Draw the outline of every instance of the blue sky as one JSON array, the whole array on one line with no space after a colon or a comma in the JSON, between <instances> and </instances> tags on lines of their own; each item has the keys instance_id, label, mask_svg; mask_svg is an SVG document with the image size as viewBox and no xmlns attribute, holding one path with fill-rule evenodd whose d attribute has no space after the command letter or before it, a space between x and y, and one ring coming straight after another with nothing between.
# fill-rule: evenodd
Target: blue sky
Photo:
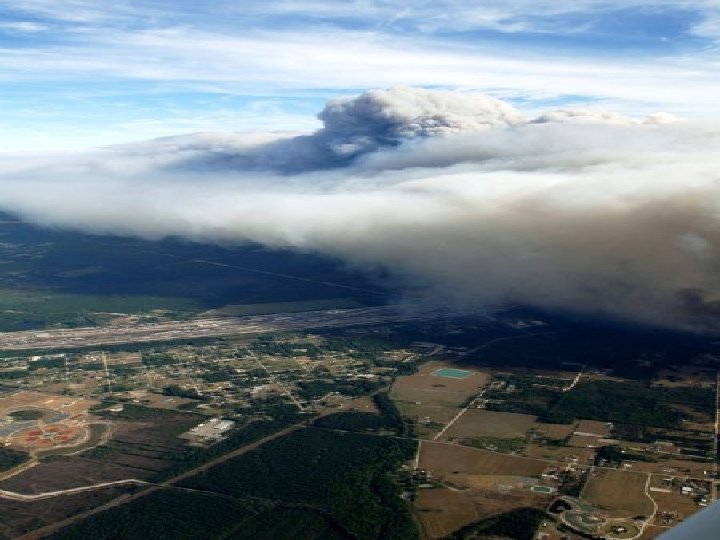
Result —
<instances>
[{"instance_id":1,"label":"blue sky","mask_svg":"<svg viewBox=\"0 0 720 540\"><path fill-rule=\"evenodd\" d=\"M311 130L319 126L315 116L327 98L397 85L482 92L510 101L528 114L552 107L588 105L638 116L661 110L701 120L718 116L717 97L720 93L720 3L715 0L551 0L464 1L450 0L403 2L394 0L364 1L195 1L0 0L0 152L78 149L173 134L201 131Z\"/></svg>"}]
</instances>

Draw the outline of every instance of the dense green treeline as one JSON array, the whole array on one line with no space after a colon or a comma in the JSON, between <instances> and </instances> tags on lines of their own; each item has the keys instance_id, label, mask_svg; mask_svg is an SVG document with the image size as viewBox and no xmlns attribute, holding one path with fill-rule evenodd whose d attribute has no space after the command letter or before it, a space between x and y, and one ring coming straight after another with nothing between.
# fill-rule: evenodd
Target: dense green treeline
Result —
<instances>
[{"instance_id":1,"label":"dense green treeline","mask_svg":"<svg viewBox=\"0 0 720 540\"><path fill-rule=\"evenodd\" d=\"M295 407L290 407L291 411L286 411L272 419L254 421L230 432L225 438L209 447L205 448L182 445L162 456L168 463L167 467L154 475L153 480L158 481L164 480L219 456L256 441L291 425L310 418L308 416L297 414ZM193 413L146 407L134 404L123 404L123 410L118 412L95 411L99 414L110 419L121 418L126 420L142 422L147 421L154 422L154 430L160 430L170 437L176 437L201 421L206 420L205 416ZM102 458L107 459L122 449L112 448L112 445L101 445L84 454L85 457Z\"/></svg>"},{"instance_id":2,"label":"dense green treeline","mask_svg":"<svg viewBox=\"0 0 720 540\"><path fill-rule=\"evenodd\" d=\"M353 396L358 396L368 394L387 383L367 379L355 380L348 380L339 378L330 380L320 379L299 381L298 384L300 397L305 400L311 400L320 398L332 392L338 392L344 395Z\"/></svg>"},{"instance_id":3,"label":"dense green treeline","mask_svg":"<svg viewBox=\"0 0 720 540\"><path fill-rule=\"evenodd\" d=\"M466 362L503 368L525 366L535 368L565 368L569 365L584 365L611 368L614 375L641 380L648 380L660 366L686 363L704 352L717 352L718 345L696 335L637 327L621 327L605 324L601 321L588 321L584 323L543 313L540 318L551 323L552 332L537 329L523 337L496 342L464 358Z\"/></svg>"},{"instance_id":4,"label":"dense green treeline","mask_svg":"<svg viewBox=\"0 0 720 540\"><path fill-rule=\"evenodd\" d=\"M224 454L268 436L301 420L300 416L287 416L281 419L266 420L253 422L242 428L231 433L224 439L208 448L201 448L185 446L167 457L176 463L173 467L157 475L153 480L158 481L174 476Z\"/></svg>"},{"instance_id":5,"label":"dense green treeline","mask_svg":"<svg viewBox=\"0 0 720 540\"><path fill-rule=\"evenodd\" d=\"M29 456L26 452L18 451L7 448L0 448L0 471L8 470L28 460Z\"/></svg>"},{"instance_id":6,"label":"dense green treeline","mask_svg":"<svg viewBox=\"0 0 720 540\"><path fill-rule=\"evenodd\" d=\"M353 540L352 536L345 532L322 514L318 512L294 508L273 508L258 514L243 522L227 540Z\"/></svg>"},{"instance_id":7,"label":"dense green treeline","mask_svg":"<svg viewBox=\"0 0 720 540\"><path fill-rule=\"evenodd\" d=\"M60 326L65 327L90 326L104 323L107 319L106 312L141 313L147 322L155 316L183 319L206 310L230 304L276 304L281 309L295 302L317 303L320 308L350 305L346 299L338 304L338 284L356 287L357 304L376 303L385 297L382 291L364 293L360 289L378 289L373 277L348 268L336 259L298 251L259 249L256 245L223 246L172 239L153 241L115 236L89 235L37 227L29 223L2 221L4 271L0 279L0 329L6 331ZM287 275L306 279L289 279Z\"/></svg>"},{"instance_id":8,"label":"dense green treeline","mask_svg":"<svg viewBox=\"0 0 720 540\"><path fill-rule=\"evenodd\" d=\"M151 538L155 540L181 540L221 538L233 532L243 520L254 515L258 511L250 503L204 494L165 490L155 492L82 521L51 536L55 540L82 540L90 538L97 540L142 539Z\"/></svg>"},{"instance_id":9,"label":"dense green treeline","mask_svg":"<svg viewBox=\"0 0 720 540\"><path fill-rule=\"evenodd\" d=\"M556 423L570 423L576 418L653 426L665 428L670 428L678 426L682 417L681 413L671 407L672 403L696 405L701 404L704 410L707 397L705 389L697 388L676 388L672 393L664 388L654 388L645 383L632 381L624 382L597 380L578 384L573 390L562 395L560 399L544 416L544 421Z\"/></svg>"},{"instance_id":10,"label":"dense green treeline","mask_svg":"<svg viewBox=\"0 0 720 540\"><path fill-rule=\"evenodd\" d=\"M591 380L582 382L572 390L564 393L537 387L520 385L513 393L492 392L488 395L493 398L503 398L502 402L489 403L488 409L493 410L525 413L539 415L542 422L571 424L575 419L585 419L663 428L671 428L679 426L683 416L676 406L688 406L700 412L708 414L712 413L714 405L714 392L708 388L686 387L667 388L653 387L648 382L632 381Z\"/></svg>"},{"instance_id":11,"label":"dense green treeline","mask_svg":"<svg viewBox=\"0 0 720 540\"><path fill-rule=\"evenodd\" d=\"M202 493L166 489L145 496L129 503L101 513L63 530L50 537L55 540L70 540L92 538L96 540L142 539L173 540L219 539L236 540L353 540L353 536L339 528L325 513L302 508L287 507L254 500L239 500Z\"/></svg>"},{"instance_id":12,"label":"dense green treeline","mask_svg":"<svg viewBox=\"0 0 720 540\"><path fill-rule=\"evenodd\" d=\"M388 424L398 435L405 436L413 436L413 427L406 422L403 418L394 401L389 396L387 392L379 392L373 396L374 403L381 414L385 417Z\"/></svg>"},{"instance_id":13,"label":"dense green treeline","mask_svg":"<svg viewBox=\"0 0 720 540\"><path fill-rule=\"evenodd\" d=\"M252 497L311 505L328 512L330 519L359 539L390 538L399 540L416 538L416 530L405 503L398 497L397 488L388 475L404 461L412 458L416 442L354 433L344 433L308 428L272 441L251 452L221 464L202 474L187 480L182 484L191 488L217 492L241 498Z\"/></svg>"},{"instance_id":14,"label":"dense green treeline","mask_svg":"<svg viewBox=\"0 0 720 540\"><path fill-rule=\"evenodd\" d=\"M59 539L92 538L100 539L129 538L187 539L206 538L289 540L381 539L416 540L417 533L408 509L390 475L402 462L412 458L415 442L383 437L306 428L285 437L271 441L253 451L228 461L183 482L183 486L209 493L170 491L156 492L88 519L55 535ZM233 440L224 441L226 445L237 445L240 433L247 439L256 438L270 426L259 424L255 429L237 431ZM229 448L214 448L213 453L225 453ZM209 454L203 453L203 460L209 459Z\"/></svg>"},{"instance_id":15,"label":"dense green treeline","mask_svg":"<svg viewBox=\"0 0 720 540\"><path fill-rule=\"evenodd\" d=\"M315 421L314 425L322 428L361 432L366 431L395 430L397 426L385 416L379 414L363 412L342 412L322 417Z\"/></svg>"}]
</instances>

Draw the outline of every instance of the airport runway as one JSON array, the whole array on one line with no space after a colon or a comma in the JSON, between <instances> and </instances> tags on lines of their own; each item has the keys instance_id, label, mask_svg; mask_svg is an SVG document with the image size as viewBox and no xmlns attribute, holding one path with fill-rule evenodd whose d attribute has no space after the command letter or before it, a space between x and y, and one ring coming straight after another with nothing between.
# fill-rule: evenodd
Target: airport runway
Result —
<instances>
[{"instance_id":1,"label":"airport runway","mask_svg":"<svg viewBox=\"0 0 720 540\"><path fill-rule=\"evenodd\" d=\"M450 313L446 308L423 306L406 306L393 305L387 306L350 309L329 310L236 317L201 318L188 321L174 321L155 323L142 323L124 326L92 327L70 329L36 330L0 333L0 350L61 349L71 349L83 347L129 343L182 340L195 338L224 336L367 325L375 325L418 320L427 320L460 315L456 312Z\"/></svg>"}]
</instances>

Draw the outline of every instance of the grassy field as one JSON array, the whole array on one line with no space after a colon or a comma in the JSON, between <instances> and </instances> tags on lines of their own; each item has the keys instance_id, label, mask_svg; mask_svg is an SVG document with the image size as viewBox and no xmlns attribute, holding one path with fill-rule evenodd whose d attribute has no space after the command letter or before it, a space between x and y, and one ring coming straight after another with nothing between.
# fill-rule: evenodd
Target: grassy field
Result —
<instances>
[{"instance_id":1,"label":"grassy field","mask_svg":"<svg viewBox=\"0 0 720 540\"><path fill-rule=\"evenodd\" d=\"M526 446L524 452L530 457L553 460L554 461L563 461L567 458L577 458L580 465L589 465L593 463L595 454L595 449L589 448L581 448L554 446L543 446L536 444L531 444Z\"/></svg>"},{"instance_id":2,"label":"grassy field","mask_svg":"<svg viewBox=\"0 0 720 540\"><path fill-rule=\"evenodd\" d=\"M457 473L491 475L507 475L533 477L541 475L547 464L542 461L494 453L483 450L440 443L424 441L421 448L420 459L420 467L439 473Z\"/></svg>"},{"instance_id":3,"label":"grassy field","mask_svg":"<svg viewBox=\"0 0 720 540\"><path fill-rule=\"evenodd\" d=\"M561 440L572 435L573 432L577 430L576 424L547 424L538 422L533 427L537 430L538 434L549 439Z\"/></svg>"},{"instance_id":4,"label":"grassy field","mask_svg":"<svg viewBox=\"0 0 720 540\"><path fill-rule=\"evenodd\" d=\"M611 434L612 425L607 422L603 422L594 420L581 420L577 425L574 431L596 435L600 437L609 437Z\"/></svg>"},{"instance_id":5,"label":"grassy field","mask_svg":"<svg viewBox=\"0 0 720 540\"><path fill-rule=\"evenodd\" d=\"M391 396L395 401L434 407L459 407L469 398L477 394L487 382L489 376L483 372L476 371L471 375L461 379L457 379L432 375L434 371L448 366L440 362L428 362L422 366L419 372L413 375L398 377L392 387Z\"/></svg>"},{"instance_id":6,"label":"grassy field","mask_svg":"<svg viewBox=\"0 0 720 540\"><path fill-rule=\"evenodd\" d=\"M648 516L652 513L653 507L652 503L645 493L645 488L647 480L647 475L640 473L609 469L596 469L589 478L582 493L582 498L601 509L606 510L615 516L620 517Z\"/></svg>"},{"instance_id":7,"label":"grassy field","mask_svg":"<svg viewBox=\"0 0 720 540\"><path fill-rule=\"evenodd\" d=\"M674 469L682 474L698 477L704 477L704 471L708 470L708 463L703 461L693 461L677 459L662 460L656 463L650 462L639 462L633 463L633 470L641 472L645 472L664 473L664 469Z\"/></svg>"},{"instance_id":8,"label":"grassy field","mask_svg":"<svg viewBox=\"0 0 720 540\"><path fill-rule=\"evenodd\" d=\"M472 496L467 493L445 489L426 489L419 492L414 508L424 533L430 538L445 538L460 527L474 522L479 518Z\"/></svg>"},{"instance_id":9,"label":"grassy field","mask_svg":"<svg viewBox=\"0 0 720 540\"><path fill-rule=\"evenodd\" d=\"M415 423L418 437L423 438L431 438L456 416L459 411L459 408L422 405L417 405L413 402L398 402L397 406L402 415Z\"/></svg>"},{"instance_id":10,"label":"grassy field","mask_svg":"<svg viewBox=\"0 0 720 540\"><path fill-rule=\"evenodd\" d=\"M479 409L469 409L443 434L446 439L455 437L459 438L466 437L487 437L510 438L524 437L529 429L535 424L536 417L522 414L497 412Z\"/></svg>"}]
</instances>

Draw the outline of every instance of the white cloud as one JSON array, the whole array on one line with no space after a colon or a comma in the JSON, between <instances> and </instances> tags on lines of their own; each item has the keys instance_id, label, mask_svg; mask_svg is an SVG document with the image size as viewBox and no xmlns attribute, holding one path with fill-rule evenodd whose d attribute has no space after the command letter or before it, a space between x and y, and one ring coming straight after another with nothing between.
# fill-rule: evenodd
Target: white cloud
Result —
<instances>
[{"instance_id":1,"label":"white cloud","mask_svg":"<svg viewBox=\"0 0 720 540\"><path fill-rule=\"evenodd\" d=\"M366 32L317 32L312 35L294 32L256 32L242 37L206 33L184 28L157 31L96 33L84 47L70 46L6 51L0 62L3 81L91 80L95 77L182 84L208 83L227 93L291 93L299 89L312 90L393 86L399 81L408 85L452 88L493 89L507 96L532 92L553 96L580 95L590 98L611 100L629 111L644 106L647 112L662 109L689 116L698 116L714 109L716 95L720 94L720 72L708 71L707 59L700 56L691 60L676 59L593 61L527 55L514 57L494 51L421 39L389 39Z\"/></svg>"},{"instance_id":2,"label":"white cloud","mask_svg":"<svg viewBox=\"0 0 720 540\"><path fill-rule=\"evenodd\" d=\"M76 121L66 93L75 90L89 105L103 103L109 87L142 109L144 95L164 90L179 102L189 94L206 95L303 97L348 94L364 88L404 85L480 91L527 105L529 109L595 106L625 114L649 114L660 109L695 119L717 114L716 97L720 92L717 22L720 8L713 0L629 0L621 5L611 0L470 2L455 0L404 2L397 0L243 2L171 3L154 0L120 0L112 3L87 0L29 0L21 2L0 1L8 19L0 27L7 38L0 51L0 80L4 85L0 140L2 148L20 148L20 140L41 142L45 148L118 142L123 125L137 124L140 138L170 133L172 128L196 117L199 122L190 131L210 129L254 129L254 122L229 127L221 119L213 125L203 119L202 111L165 115L148 111L144 118L115 109L109 113L87 113L88 120ZM28 92L42 83L48 90L30 104L29 111L66 108L68 113L43 127L21 116ZM276 114L277 129L297 128L297 117ZM662 14L669 24L652 23ZM66 139L56 133L61 127L67 132ZM623 23L614 31L613 18ZM639 32L627 31L636 23ZM167 121L165 130L157 123Z\"/></svg>"},{"instance_id":3,"label":"white cloud","mask_svg":"<svg viewBox=\"0 0 720 540\"><path fill-rule=\"evenodd\" d=\"M20 3L9 0L0 0L0 6L6 6L7 11L36 15L60 22L125 26L130 22L146 28L149 23L161 26L171 26L180 22L200 28L218 24L218 17L236 24L248 19L254 21L282 17L298 19L302 24L315 20L335 25L337 21L348 21L382 31L397 27L428 33L473 30L493 30L510 33L529 32L577 33L587 30L595 16L622 11L627 14L635 10L643 10L647 12L676 11L694 14L696 21L690 30L699 36L718 39L716 23L720 8L715 0L627 0L620 4L613 0L565 0L541 3L530 0L479 1L473 2L458 0L420 0L410 3L398 0L359 0L343 2L328 0L280 0L270 3L257 0L248 0L240 4L231 0L220 0L201 7L190 5L176 5L150 0L99 2L91 0L26 0ZM567 17L576 16L572 23Z\"/></svg>"},{"instance_id":4,"label":"white cloud","mask_svg":"<svg viewBox=\"0 0 720 540\"><path fill-rule=\"evenodd\" d=\"M596 109L584 108L564 108L550 111L543 113L532 122L537 123L596 123L617 124L621 125L635 123L632 119L612 111L605 111Z\"/></svg>"},{"instance_id":5,"label":"white cloud","mask_svg":"<svg viewBox=\"0 0 720 540\"><path fill-rule=\"evenodd\" d=\"M0 22L0 31L8 31L27 34L46 31L49 27L46 25L34 22L26 21L18 21L14 22Z\"/></svg>"}]
</instances>

